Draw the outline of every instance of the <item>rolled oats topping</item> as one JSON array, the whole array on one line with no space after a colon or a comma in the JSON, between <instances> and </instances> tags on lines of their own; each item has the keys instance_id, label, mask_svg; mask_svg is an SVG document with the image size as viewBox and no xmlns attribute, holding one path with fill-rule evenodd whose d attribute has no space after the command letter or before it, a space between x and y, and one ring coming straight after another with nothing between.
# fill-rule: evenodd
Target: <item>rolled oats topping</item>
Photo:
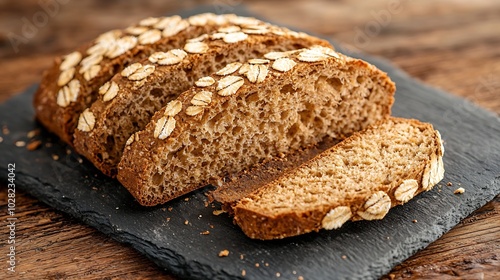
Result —
<instances>
[{"instance_id":1,"label":"rolled oats topping","mask_svg":"<svg viewBox=\"0 0 500 280\"><path fill-rule=\"evenodd\" d=\"M93 78L97 76L101 69L101 66L99 65L92 65L91 67L86 70L83 74L85 80L88 81L92 80Z\"/></svg>"},{"instance_id":2,"label":"rolled oats topping","mask_svg":"<svg viewBox=\"0 0 500 280\"><path fill-rule=\"evenodd\" d=\"M213 40L217 40L222 39L228 34L226 33L214 33L210 35L210 39Z\"/></svg>"},{"instance_id":3,"label":"rolled oats topping","mask_svg":"<svg viewBox=\"0 0 500 280\"><path fill-rule=\"evenodd\" d=\"M89 132L94 129L95 123L95 117L93 113L87 108L79 117L77 129L84 132Z\"/></svg>"},{"instance_id":4,"label":"rolled oats topping","mask_svg":"<svg viewBox=\"0 0 500 280\"><path fill-rule=\"evenodd\" d=\"M144 79L150 75L155 71L155 66L153 65L144 65L129 76L128 77L129 80L135 81L139 81Z\"/></svg>"},{"instance_id":5,"label":"rolled oats topping","mask_svg":"<svg viewBox=\"0 0 500 280\"><path fill-rule=\"evenodd\" d=\"M317 49L307 49L301 52L300 52L297 58L301 61L306 62L315 62L324 60L328 58L328 56L321 51Z\"/></svg>"},{"instance_id":6,"label":"rolled oats topping","mask_svg":"<svg viewBox=\"0 0 500 280\"><path fill-rule=\"evenodd\" d=\"M143 66L142 65L142 64L137 62L130 65L121 71L121 76L128 77L134 73Z\"/></svg>"},{"instance_id":7,"label":"rolled oats topping","mask_svg":"<svg viewBox=\"0 0 500 280\"><path fill-rule=\"evenodd\" d=\"M261 59L255 58L257 59L252 59L248 60L248 63L251 64L266 64L270 62L270 60L265 59Z\"/></svg>"},{"instance_id":8,"label":"rolled oats topping","mask_svg":"<svg viewBox=\"0 0 500 280\"><path fill-rule=\"evenodd\" d=\"M244 75L249 71L250 65L251 64L246 63L244 64L240 67L240 68L238 72L240 75Z\"/></svg>"},{"instance_id":9,"label":"rolled oats topping","mask_svg":"<svg viewBox=\"0 0 500 280\"><path fill-rule=\"evenodd\" d=\"M75 68L68 68L68 69L61 72L58 79L57 84L58 86L62 86L66 85L69 81L73 79L75 71Z\"/></svg>"},{"instance_id":10,"label":"rolled oats topping","mask_svg":"<svg viewBox=\"0 0 500 280\"><path fill-rule=\"evenodd\" d=\"M123 54L136 46L138 41L137 37L133 36L125 36L117 40L108 48L108 52L105 53L106 57L111 58L115 58Z\"/></svg>"},{"instance_id":11,"label":"rolled oats topping","mask_svg":"<svg viewBox=\"0 0 500 280\"><path fill-rule=\"evenodd\" d=\"M339 206L335 208L330 210L325 216L322 221L322 226L323 228L328 230L337 229L339 228L352 217L352 213L350 207L344 206Z\"/></svg>"},{"instance_id":12,"label":"rolled oats topping","mask_svg":"<svg viewBox=\"0 0 500 280\"><path fill-rule=\"evenodd\" d=\"M363 206L362 210L358 211L358 215L364 219L369 220L382 219L388 212L391 206L391 199L384 191L379 191L374 193L368 198Z\"/></svg>"},{"instance_id":13,"label":"rolled oats topping","mask_svg":"<svg viewBox=\"0 0 500 280\"><path fill-rule=\"evenodd\" d=\"M191 104L197 106L206 106L210 104L212 99L212 92L203 90L205 91L202 91L193 96L192 101L191 99Z\"/></svg>"},{"instance_id":14,"label":"rolled oats topping","mask_svg":"<svg viewBox=\"0 0 500 280\"><path fill-rule=\"evenodd\" d=\"M407 179L409 180L404 180L396 189L394 193L395 199L401 202L405 203L407 202L414 197L415 194L418 189L418 184L417 180L411 179Z\"/></svg>"},{"instance_id":15,"label":"rolled oats topping","mask_svg":"<svg viewBox=\"0 0 500 280\"><path fill-rule=\"evenodd\" d=\"M159 30L155 29L151 29L141 34L138 38L138 40L139 44L143 45L156 43L158 41L162 38L162 32Z\"/></svg>"},{"instance_id":16,"label":"rolled oats topping","mask_svg":"<svg viewBox=\"0 0 500 280\"><path fill-rule=\"evenodd\" d=\"M244 83L244 81L242 77L236 76L227 76L219 80L216 88L217 92L220 96L229 96L235 94Z\"/></svg>"},{"instance_id":17,"label":"rolled oats topping","mask_svg":"<svg viewBox=\"0 0 500 280\"><path fill-rule=\"evenodd\" d=\"M178 100L172 100L174 101L170 101L166 106L164 113L165 116L175 117L182 109L182 103Z\"/></svg>"},{"instance_id":18,"label":"rolled oats topping","mask_svg":"<svg viewBox=\"0 0 500 280\"><path fill-rule=\"evenodd\" d=\"M156 63L160 65L172 65L180 63L188 54L184 51L179 49L174 49L167 52L158 52L154 53L150 56L148 60L153 63Z\"/></svg>"},{"instance_id":19,"label":"rolled oats topping","mask_svg":"<svg viewBox=\"0 0 500 280\"><path fill-rule=\"evenodd\" d=\"M234 63L227 64L225 67L216 72L217 76L218 75L224 76L229 75L235 72L240 68L242 64L238 62L234 62Z\"/></svg>"},{"instance_id":20,"label":"rolled oats topping","mask_svg":"<svg viewBox=\"0 0 500 280\"><path fill-rule=\"evenodd\" d=\"M79 81L75 79L76 80L72 80L65 86L58 91L57 99L56 101L59 106L64 107L68 106L71 102L76 102L77 99L79 94L80 88L80 83Z\"/></svg>"},{"instance_id":21,"label":"rolled oats topping","mask_svg":"<svg viewBox=\"0 0 500 280\"><path fill-rule=\"evenodd\" d=\"M207 52L209 48L209 47L206 43L200 42L191 42L193 43L189 43L185 44L184 49L186 52L196 54L202 54Z\"/></svg>"},{"instance_id":22,"label":"rolled oats topping","mask_svg":"<svg viewBox=\"0 0 500 280\"><path fill-rule=\"evenodd\" d=\"M250 64L249 66L249 70L247 71L246 76L249 81L253 83L259 83L265 80L266 77L268 73L268 68L266 65L262 64Z\"/></svg>"},{"instance_id":23,"label":"rolled oats topping","mask_svg":"<svg viewBox=\"0 0 500 280\"><path fill-rule=\"evenodd\" d=\"M224 36L223 41L227 43L234 43L246 40L248 37L248 35L242 32L233 32L235 33L230 33Z\"/></svg>"},{"instance_id":24,"label":"rolled oats topping","mask_svg":"<svg viewBox=\"0 0 500 280\"><path fill-rule=\"evenodd\" d=\"M189 39L185 41L189 43L196 42L202 42L206 40L209 36L208 34L205 34L201 35L197 37L190 39Z\"/></svg>"},{"instance_id":25,"label":"rolled oats topping","mask_svg":"<svg viewBox=\"0 0 500 280\"><path fill-rule=\"evenodd\" d=\"M63 71L73 68L80 62L82 58L82 54L80 52L76 51L65 56L62 62L59 67L60 70Z\"/></svg>"},{"instance_id":26,"label":"rolled oats topping","mask_svg":"<svg viewBox=\"0 0 500 280\"><path fill-rule=\"evenodd\" d=\"M154 137L163 140L170 136L174 129L176 125L176 120L172 117L162 117L157 121L154 132Z\"/></svg>"},{"instance_id":27,"label":"rolled oats topping","mask_svg":"<svg viewBox=\"0 0 500 280\"><path fill-rule=\"evenodd\" d=\"M289 58L277 58L273 63L271 67L277 71L286 72L292 69L297 63L293 60Z\"/></svg>"},{"instance_id":28,"label":"rolled oats topping","mask_svg":"<svg viewBox=\"0 0 500 280\"><path fill-rule=\"evenodd\" d=\"M149 28L144 26L131 26L127 28L126 27L125 32L128 34L135 35L133 36L138 36L144 33L149 30Z\"/></svg>"},{"instance_id":29,"label":"rolled oats topping","mask_svg":"<svg viewBox=\"0 0 500 280\"><path fill-rule=\"evenodd\" d=\"M168 37L175 36L175 35L189 27L189 22L186 21L181 19L180 21L173 23L170 24L164 27L162 34L163 37Z\"/></svg>"},{"instance_id":30,"label":"rolled oats topping","mask_svg":"<svg viewBox=\"0 0 500 280\"><path fill-rule=\"evenodd\" d=\"M204 109L203 106L188 106L186 110L186 114L189 116L195 116L202 112L203 112Z\"/></svg>"},{"instance_id":31,"label":"rolled oats topping","mask_svg":"<svg viewBox=\"0 0 500 280\"><path fill-rule=\"evenodd\" d=\"M80 68L79 73L83 74L86 71L91 67L98 64L103 60L103 56L99 54L93 54L84 58L80 63L81 67Z\"/></svg>"},{"instance_id":32,"label":"rolled oats topping","mask_svg":"<svg viewBox=\"0 0 500 280\"><path fill-rule=\"evenodd\" d=\"M207 77L203 77L196 81L195 84L198 87L207 87L213 85L215 83L215 79L209 76L205 76Z\"/></svg>"},{"instance_id":33,"label":"rolled oats topping","mask_svg":"<svg viewBox=\"0 0 500 280\"><path fill-rule=\"evenodd\" d=\"M217 31L221 33L232 33L240 31L242 29L238 26L232 25L233 26L228 26L220 27Z\"/></svg>"},{"instance_id":34,"label":"rolled oats topping","mask_svg":"<svg viewBox=\"0 0 500 280\"><path fill-rule=\"evenodd\" d=\"M109 50L109 47L113 45L115 43L109 44L102 43L98 43L87 49L86 53L89 55L100 55L104 56Z\"/></svg>"},{"instance_id":35,"label":"rolled oats topping","mask_svg":"<svg viewBox=\"0 0 500 280\"><path fill-rule=\"evenodd\" d=\"M118 94L119 90L119 86L113 81L109 81L99 88L99 94L103 95L103 101L106 102L112 100Z\"/></svg>"},{"instance_id":36,"label":"rolled oats topping","mask_svg":"<svg viewBox=\"0 0 500 280\"><path fill-rule=\"evenodd\" d=\"M156 24L160 21L160 18L153 17L149 17L140 21L139 24L141 26L152 26Z\"/></svg>"},{"instance_id":37,"label":"rolled oats topping","mask_svg":"<svg viewBox=\"0 0 500 280\"><path fill-rule=\"evenodd\" d=\"M340 57L337 52L330 48L316 45L310 48L312 50L316 50L323 53L324 54L331 57L338 58L336 59L340 58Z\"/></svg>"},{"instance_id":38,"label":"rolled oats topping","mask_svg":"<svg viewBox=\"0 0 500 280\"><path fill-rule=\"evenodd\" d=\"M169 17L164 17L160 18L158 22L153 25L154 28L162 30L169 28L173 26L176 26L182 19L180 16L176 15Z\"/></svg>"},{"instance_id":39,"label":"rolled oats topping","mask_svg":"<svg viewBox=\"0 0 500 280\"><path fill-rule=\"evenodd\" d=\"M120 30L112 30L98 36L95 41L97 43L110 44L108 43L113 42L119 39L122 34L122 31Z\"/></svg>"}]
</instances>

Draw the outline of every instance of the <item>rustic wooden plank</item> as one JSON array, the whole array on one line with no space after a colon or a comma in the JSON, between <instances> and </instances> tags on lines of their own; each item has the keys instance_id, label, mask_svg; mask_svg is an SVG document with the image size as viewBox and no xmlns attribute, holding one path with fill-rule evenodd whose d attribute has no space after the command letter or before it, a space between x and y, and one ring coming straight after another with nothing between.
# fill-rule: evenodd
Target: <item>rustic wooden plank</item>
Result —
<instances>
[{"instance_id":1,"label":"rustic wooden plank","mask_svg":"<svg viewBox=\"0 0 500 280\"><path fill-rule=\"evenodd\" d=\"M411 75L430 84L467 98L500 114L500 83L497 77L500 72L499 40L497 28L500 24L500 4L496 1L460 1L456 0L428 1L405 1L401 12L394 14L390 23L365 46L357 46L364 51L386 57ZM16 54L12 50L7 35L9 31L19 32L21 17L30 17L40 9L36 0L0 2L0 59L2 63L0 79L0 102L40 79L41 73L51 62L54 55L66 53L80 44L109 29L124 26L146 16L170 13L178 8L190 8L195 4L188 1L165 2L149 1L130 1L125 4L114 2L104 4L100 1L71 1ZM22 219L19 232L21 241L20 266L27 276L42 275L50 279L78 279L82 276L102 278L119 276L126 279L166 276L158 268L131 249L126 247L25 195L18 192L18 213ZM392 271L394 278L408 278L459 277L463 279L498 278L500 202L498 198L482 208L440 239ZM286 2L258 0L247 3L250 10L277 21L315 32L355 47L356 28L363 28L372 18L372 14L386 10L389 1L303 1L295 0ZM225 3L229 11L233 4L243 1L197 1L204 4ZM0 207L4 209L6 190L2 187L0 193ZM5 236L6 229L2 227L0 235ZM453 249L458 242L460 249Z\"/></svg>"}]
</instances>

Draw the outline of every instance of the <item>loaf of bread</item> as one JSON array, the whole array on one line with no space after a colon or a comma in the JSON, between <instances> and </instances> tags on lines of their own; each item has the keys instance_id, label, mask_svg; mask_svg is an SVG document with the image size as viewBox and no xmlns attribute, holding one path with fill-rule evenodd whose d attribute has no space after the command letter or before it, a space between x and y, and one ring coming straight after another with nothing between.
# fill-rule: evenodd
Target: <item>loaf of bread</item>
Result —
<instances>
[{"instance_id":1,"label":"loaf of bread","mask_svg":"<svg viewBox=\"0 0 500 280\"><path fill-rule=\"evenodd\" d=\"M183 47L187 39L192 38L215 31L221 27L237 25L248 32L260 32L252 28L261 25L262 21L256 19L231 15L201 14L184 19L178 16L151 18L147 18L134 25L122 30L112 30L101 35L92 42L65 56L56 58L52 67L46 71L34 98L34 106L37 119L47 128L69 144L73 146L73 133L76 127L80 114L94 102L99 95L98 90L113 76L123 70L125 66L141 60L158 51L167 51L171 49ZM300 37L302 33L293 33ZM282 33L282 29L275 32Z\"/></svg>"},{"instance_id":2,"label":"loaf of bread","mask_svg":"<svg viewBox=\"0 0 500 280\"><path fill-rule=\"evenodd\" d=\"M330 46L328 42L320 39L261 22L257 25L241 27L236 25L230 25L222 27L212 33L203 34L195 38L188 39L179 49L173 49L166 52L155 52L142 61L132 64L116 75L98 91L102 94L90 107L81 113L77 129L74 134L74 145L77 152L85 156L98 168L104 173L111 176L116 176L118 164L127 140L135 132L143 129L148 123L155 112L190 88L198 79L216 72L231 62L234 66L251 58L260 57L266 53L274 51L285 51L317 45Z\"/></svg>"},{"instance_id":3,"label":"loaf of bread","mask_svg":"<svg viewBox=\"0 0 500 280\"><path fill-rule=\"evenodd\" d=\"M414 120L390 118L348 138L299 167L257 190L239 201L234 208L234 220L250 238L266 240L284 238L322 229L335 229L341 227L347 221L382 219L393 206L405 203L421 192L429 190L443 178L444 170L442 158L444 151L439 132L433 129L432 125Z\"/></svg>"},{"instance_id":4,"label":"loaf of bread","mask_svg":"<svg viewBox=\"0 0 500 280\"><path fill-rule=\"evenodd\" d=\"M210 76L204 77L196 82L196 86L189 89L156 113L145 129L132 135L128 140L118 168L118 179L142 205L154 205L165 202L203 186L229 174L237 172L266 160L314 145L326 138L341 139L378 121L389 117L394 98L395 87L386 74L366 62L342 55L329 48L312 47L295 51L266 53L262 59L252 59L245 63L232 63Z\"/></svg>"}]
</instances>

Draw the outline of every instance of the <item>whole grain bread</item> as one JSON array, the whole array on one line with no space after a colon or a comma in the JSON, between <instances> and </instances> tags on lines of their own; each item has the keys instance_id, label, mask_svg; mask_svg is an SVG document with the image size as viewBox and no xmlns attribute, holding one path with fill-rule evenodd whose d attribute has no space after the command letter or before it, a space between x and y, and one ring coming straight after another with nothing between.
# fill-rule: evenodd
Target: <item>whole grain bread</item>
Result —
<instances>
[{"instance_id":1,"label":"whole grain bread","mask_svg":"<svg viewBox=\"0 0 500 280\"><path fill-rule=\"evenodd\" d=\"M210 200L214 200L220 203L223 210L233 216L233 209L237 202L263 186L277 179L285 173L298 167L309 160L340 142L340 139L327 138L316 145L308 147L289 153L288 155L282 154L275 158L269 159L234 174L228 174L228 176L220 179L216 184L217 188L215 190L208 193Z\"/></svg>"},{"instance_id":2,"label":"whole grain bread","mask_svg":"<svg viewBox=\"0 0 500 280\"><path fill-rule=\"evenodd\" d=\"M261 24L260 20L228 14L229 15L201 14L184 19L178 16L151 18L147 18L134 25L122 30L112 30L97 37L93 42L84 45L70 54L56 58L52 67L45 72L39 87L34 97L34 103L36 118L47 128L69 144L73 146L73 133L76 127L80 114L97 99L99 88L126 66L134 62L139 61L157 51L166 51L184 46L186 40L197 36L215 31L220 27L236 25L250 30L254 26Z\"/></svg>"},{"instance_id":3,"label":"whole grain bread","mask_svg":"<svg viewBox=\"0 0 500 280\"><path fill-rule=\"evenodd\" d=\"M259 189L239 201L234 208L234 220L250 238L267 240L289 237L323 229L337 229L349 220L369 220L382 219L392 207L405 203L421 192L429 190L443 178L444 170L442 158L444 150L439 132L433 129L432 125L414 120L395 118L390 118L374 125L364 131L355 134L302 165Z\"/></svg>"},{"instance_id":4,"label":"whole grain bread","mask_svg":"<svg viewBox=\"0 0 500 280\"><path fill-rule=\"evenodd\" d=\"M217 73L199 80L203 82L183 93L179 97L157 112L145 129L132 135L128 140L118 168L118 179L142 205L154 205L165 202L225 176L242 170L266 160L314 145L326 138L341 139L378 121L389 117L391 109L395 87L386 74L366 62L342 55L329 48L313 47L296 51L266 53L262 59L253 59L243 64L232 64Z\"/></svg>"},{"instance_id":5,"label":"whole grain bread","mask_svg":"<svg viewBox=\"0 0 500 280\"><path fill-rule=\"evenodd\" d=\"M273 51L285 51L317 45L329 47L329 42L316 38L261 22L257 25L242 27L235 25L224 26L212 33L203 34L195 38L188 39L180 49L173 49L166 52L155 52L142 61L132 64L116 75L100 89L100 95L90 108L84 111L80 118L78 127L74 134L74 143L76 151L85 156L98 168L104 173L111 176L116 176L118 164L126 142L132 134L144 128L150 120L153 114L192 86L199 78L212 74L230 63L234 66L251 58L260 57L266 53Z\"/></svg>"}]
</instances>

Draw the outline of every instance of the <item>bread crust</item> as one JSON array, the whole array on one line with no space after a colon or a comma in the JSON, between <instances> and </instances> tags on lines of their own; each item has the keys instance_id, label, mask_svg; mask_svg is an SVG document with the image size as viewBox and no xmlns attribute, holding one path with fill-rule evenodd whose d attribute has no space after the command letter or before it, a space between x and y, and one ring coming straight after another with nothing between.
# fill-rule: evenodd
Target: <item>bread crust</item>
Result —
<instances>
[{"instance_id":1,"label":"bread crust","mask_svg":"<svg viewBox=\"0 0 500 280\"><path fill-rule=\"evenodd\" d=\"M366 62L335 53L333 57L328 56L324 59L312 62L299 61L299 56L307 56L310 50L303 50L290 55L290 58L297 64L293 71L285 72L269 69L268 78L262 83L252 83L244 78L239 90L233 95L225 96L218 95L217 84L224 78L215 74L210 76L217 81L214 85L202 89L194 87L180 95L177 100L182 103L182 110L173 117L177 123L166 139L155 138L155 131L161 120L165 121L165 108L158 111L144 130L135 134L135 139L131 144L126 146L118 170L118 179L135 197L142 205L151 206L168 201L190 191L214 182L219 178L226 176L228 173L221 172L215 176L208 176L201 180L187 181L181 185L166 185L160 184L154 185L149 183L156 174L163 176L182 176L163 165L166 155L171 155L174 159L184 145L183 139L188 139L189 132L207 123L208 119L217 112L222 112L222 105L231 100L249 98L252 93L261 90L258 85L275 85L284 80L288 81L305 74L302 70L313 71L319 71L328 65L329 69L361 69L366 76L372 77L377 83L376 87L382 91L378 93L382 100L375 111L370 116L363 120L369 123L375 120L389 118L395 87L386 74ZM190 100L202 90L214 92L212 102L204 108L204 112L194 116L188 115L186 109L192 105ZM342 139L354 131L364 129L357 126L346 128L345 133L333 125L330 132L330 137ZM299 147L287 149L286 155L296 149L300 149L311 145L304 142ZM152 196L152 190L157 190L160 194ZM312 141L310 136L307 140L313 144L321 141ZM251 166L237 166L241 170ZM269 154L269 159L279 154ZM167 183L169 180L162 177ZM168 190L173 192L167 194ZM270 147L274 143L269 143Z\"/></svg>"},{"instance_id":2,"label":"bread crust","mask_svg":"<svg viewBox=\"0 0 500 280\"><path fill-rule=\"evenodd\" d=\"M98 96L97 92L100 87L127 65L143 59L156 51L168 51L169 49L182 47L187 39L196 37L202 34L213 32L221 27L237 24L256 24L262 21L251 18L237 16L232 14L218 15L208 13L193 16L186 19L176 16L144 19L138 23L122 30L112 30L101 35L93 41L84 45L68 55L56 58L52 66L44 72L42 80L33 100L36 118L49 130L57 135L69 145L73 145L73 133L78 123L79 115L95 101ZM76 81L72 93L69 97L63 94L70 81ZM72 74L61 80L61 76L65 70L72 70ZM75 62L69 64L68 57Z\"/></svg>"},{"instance_id":3,"label":"bread crust","mask_svg":"<svg viewBox=\"0 0 500 280\"><path fill-rule=\"evenodd\" d=\"M424 191L428 191L443 178L444 170L442 164L442 158L443 154L442 141L439 134L430 124L411 119L391 118L387 120L381 121L364 131L358 132L297 168L284 173L281 177L259 188L243 198L234 206L234 221L249 238L263 240L280 239L320 230L325 228L324 221L329 212L340 206L348 206L352 215L347 219L353 221L363 220L362 213L364 205L370 196L378 192L385 192L390 199L390 207L403 204L409 200L397 199L396 190L403 182L409 180L414 180L418 187L410 198L415 196ZM268 186L279 183L281 179L292 176L300 169L305 169L322 162L327 155L349 146L354 140L362 138L371 130L376 131L378 126L386 122L397 123L404 123L418 128L422 131L432 131L432 148L426 161L410 170L405 178L396 178L391 182L378 188L363 196L357 196L351 199L347 198L339 205L322 205L318 207L299 209L285 213L275 214L248 205L257 198L267 191ZM441 170L434 176L437 176L431 184L425 188L424 175L428 167L436 163L441 164ZM385 215L373 219L380 219ZM340 227L343 222L334 228Z\"/></svg>"},{"instance_id":4,"label":"bread crust","mask_svg":"<svg viewBox=\"0 0 500 280\"><path fill-rule=\"evenodd\" d=\"M169 65L161 65L154 59L158 53L155 53L139 62L142 67L154 66L154 71L146 78L138 81L132 80L120 74L116 74L110 81L119 89L117 95L111 100L104 100L105 95L100 95L88 110L95 116L94 128L87 132L76 128L74 135L74 143L76 151L83 155L105 174L114 177L117 173L117 166L126 141L130 135L139 130L143 129L155 111L165 105L193 85L195 81L218 70L218 64L232 57L238 58L232 62L245 62L248 58L259 57L266 53L273 51L284 51L297 48L308 47L315 45L329 47L329 43L323 40L303 34L298 33L282 28L262 23L270 31L264 34L245 33L248 37L244 40L232 43L228 43L221 39L214 39L214 36L221 36L221 31L201 35L195 42L202 44L208 49L202 54L185 51L190 43L181 46L175 51L184 57L178 59L177 63ZM158 103L152 108L148 109L141 105L145 103ZM164 92L156 93L157 97L153 96L159 89ZM234 25L226 27L228 30L230 27L241 28ZM129 114L120 114L127 109ZM142 110L141 115L133 110ZM163 57L169 53L161 53Z\"/></svg>"}]
</instances>

